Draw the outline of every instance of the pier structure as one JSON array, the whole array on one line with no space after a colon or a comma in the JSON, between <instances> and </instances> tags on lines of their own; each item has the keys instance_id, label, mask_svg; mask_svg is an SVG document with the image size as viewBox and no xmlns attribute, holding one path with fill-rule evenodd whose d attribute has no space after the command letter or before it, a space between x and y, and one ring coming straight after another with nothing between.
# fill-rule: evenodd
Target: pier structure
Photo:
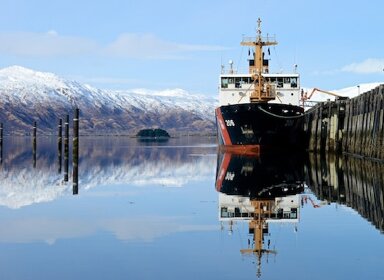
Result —
<instances>
[{"instance_id":1,"label":"pier structure","mask_svg":"<svg viewBox=\"0 0 384 280\"><path fill-rule=\"evenodd\" d=\"M322 102L314 106L306 112L305 116L304 129L307 139L307 150L313 152L318 152L322 153L329 152L346 153L368 158L384 160L384 140L383 136L384 130L384 85L381 85L352 99L346 98L338 98L334 101Z\"/></svg>"}]
</instances>

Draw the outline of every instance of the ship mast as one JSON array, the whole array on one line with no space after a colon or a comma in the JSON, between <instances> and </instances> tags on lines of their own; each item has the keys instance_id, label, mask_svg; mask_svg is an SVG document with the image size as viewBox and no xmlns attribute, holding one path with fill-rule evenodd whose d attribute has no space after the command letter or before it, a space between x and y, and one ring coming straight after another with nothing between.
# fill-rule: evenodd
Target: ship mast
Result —
<instances>
[{"instance_id":1,"label":"ship mast","mask_svg":"<svg viewBox=\"0 0 384 280\"><path fill-rule=\"evenodd\" d=\"M269 70L268 65L268 60L264 60L263 46L268 46L277 45L277 42L272 38L268 36L264 38L261 35L261 20L262 19L258 18L258 25L257 34L256 38L244 37L240 45L245 46L254 47L254 59L252 64L250 60L249 71L250 75L251 74L254 81L254 89L250 97L250 102L267 102L271 100L275 99L275 91L269 83L267 83L262 75L264 73L268 73Z\"/></svg>"}]
</instances>

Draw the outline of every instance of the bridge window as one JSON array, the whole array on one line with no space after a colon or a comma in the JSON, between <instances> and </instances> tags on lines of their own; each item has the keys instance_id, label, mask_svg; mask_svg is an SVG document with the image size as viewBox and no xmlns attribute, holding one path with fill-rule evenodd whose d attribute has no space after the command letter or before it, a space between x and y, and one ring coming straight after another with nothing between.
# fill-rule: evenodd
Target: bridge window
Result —
<instances>
[{"instance_id":1,"label":"bridge window","mask_svg":"<svg viewBox=\"0 0 384 280\"><path fill-rule=\"evenodd\" d=\"M243 86L243 84L251 84L255 81L250 77L222 77L221 80L221 88L228 88L231 84L235 86L235 88L242 88Z\"/></svg>"},{"instance_id":2,"label":"bridge window","mask_svg":"<svg viewBox=\"0 0 384 280\"><path fill-rule=\"evenodd\" d=\"M228 208L224 207L222 207L221 210L221 216L222 218L226 218L230 217L230 215L228 211Z\"/></svg>"},{"instance_id":3,"label":"bridge window","mask_svg":"<svg viewBox=\"0 0 384 280\"><path fill-rule=\"evenodd\" d=\"M241 78L237 77L236 79L235 77L235 88L241 88L242 81Z\"/></svg>"},{"instance_id":4,"label":"bridge window","mask_svg":"<svg viewBox=\"0 0 384 280\"><path fill-rule=\"evenodd\" d=\"M283 88L283 83L284 85L283 81L283 78L282 77L278 77L277 80L277 88Z\"/></svg>"},{"instance_id":5,"label":"bridge window","mask_svg":"<svg viewBox=\"0 0 384 280\"><path fill-rule=\"evenodd\" d=\"M221 88L228 88L229 83L230 84L234 84L234 78L228 77L222 77L221 80Z\"/></svg>"},{"instance_id":6,"label":"bridge window","mask_svg":"<svg viewBox=\"0 0 384 280\"><path fill-rule=\"evenodd\" d=\"M228 78L224 78L224 76L221 80L221 88L228 88Z\"/></svg>"}]
</instances>

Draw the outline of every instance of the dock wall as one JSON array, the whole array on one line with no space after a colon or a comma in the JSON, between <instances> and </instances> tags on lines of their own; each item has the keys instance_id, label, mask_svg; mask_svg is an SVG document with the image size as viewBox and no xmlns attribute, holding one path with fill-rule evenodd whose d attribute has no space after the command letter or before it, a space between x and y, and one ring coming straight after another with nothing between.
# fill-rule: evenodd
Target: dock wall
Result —
<instances>
[{"instance_id":1,"label":"dock wall","mask_svg":"<svg viewBox=\"0 0 384 280\"><path fill-rule=\"evenodd\" d=\"M383 106L384 92L384 84L377 87L354 98L350 99L345 98L334 101L323 102L316 105L306 112L304 128L307 138L307 150L314 152L339 152L351 154L369 158L384 159L384 151L383 126L384 110Z\"/></svg>"}]
</instances>

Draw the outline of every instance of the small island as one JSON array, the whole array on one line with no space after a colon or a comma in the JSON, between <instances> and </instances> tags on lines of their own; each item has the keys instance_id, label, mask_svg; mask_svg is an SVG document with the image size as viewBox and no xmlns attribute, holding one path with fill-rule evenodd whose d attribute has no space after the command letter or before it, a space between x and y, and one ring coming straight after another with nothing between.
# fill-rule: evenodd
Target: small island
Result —
<instances>
[{"instance_id":1,"label":"small island","mask_svg":"<svg viewBox=\"0 0 384 280\"><path fill-rule=\"evenodd\" d=\"M162 129L157 128L155 129L143 129L139 131L136 135L136 136L139 141L148 142L163 142L168 141L168 140L170 137L169 133L166 131Z\"/></svg>"}]
</instances>

